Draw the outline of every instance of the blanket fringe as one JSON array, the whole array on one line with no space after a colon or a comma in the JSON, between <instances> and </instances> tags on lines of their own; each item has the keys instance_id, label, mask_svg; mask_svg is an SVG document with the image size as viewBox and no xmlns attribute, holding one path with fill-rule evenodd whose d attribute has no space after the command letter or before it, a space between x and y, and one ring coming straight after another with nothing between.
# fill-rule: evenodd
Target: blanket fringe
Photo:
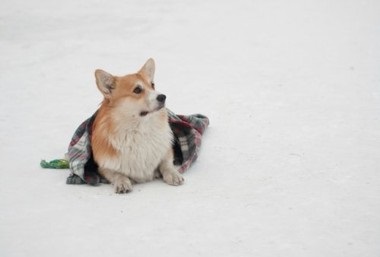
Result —
<instances>
[{"instance_id":1,"label":"blanket fringe","mask_svg":"<svg viewBox=\"0 0 380 257\"><path fill-rule=\"evenodd\" d=\"M49 161L43 160L41 160L40 165L42 168L51 169L69 169L69 161L65 159L57 159Z\"/></svg>"}]
</instances>

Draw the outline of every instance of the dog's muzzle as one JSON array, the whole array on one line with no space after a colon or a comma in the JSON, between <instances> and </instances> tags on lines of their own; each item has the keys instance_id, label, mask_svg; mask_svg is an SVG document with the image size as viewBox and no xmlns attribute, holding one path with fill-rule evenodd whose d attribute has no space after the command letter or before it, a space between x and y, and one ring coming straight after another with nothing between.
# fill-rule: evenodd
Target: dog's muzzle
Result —
<instances>
[{"instance_id":1,"label":"dog's muzzle","mask_svg":"<svg viewBox=\"0 0 380 257\"><path fill-rule=\"evenodd\" d=\"M163 94L159 94L156 98L156 99L158 103L158 107L152 112L157 111L161 109L165 106L166 97L167 96ZM144 117L145 116L151 112L146 111L142 111L141 113L140 111L140 116Z\"/></svg>"}]
</instances>

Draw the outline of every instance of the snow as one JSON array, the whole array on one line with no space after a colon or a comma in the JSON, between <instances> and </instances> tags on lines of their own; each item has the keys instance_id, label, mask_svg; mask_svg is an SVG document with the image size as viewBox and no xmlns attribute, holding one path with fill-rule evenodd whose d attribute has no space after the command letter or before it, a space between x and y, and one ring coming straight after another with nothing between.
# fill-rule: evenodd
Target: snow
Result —
<instances>
[{"instance_id":1,"label":"snow","mask_svg":"<svg viewBox=\"0 0 380 257\"><path fill-rule=\"evenodd\" d=\"M0 256L8 257L23 256L271 256L359 256L374 257L380 255L380 162L380 50L380 1L298 1L175 1L33 0L2 0L0 7L0 151L1 155L0 206ZM75 128L95 111L102 98L94 83L94 71L97 67L118 75L137 71L150 56L156 59L156 88L168 96L168 107L177 113L202 113L209 116L211 124L205 135L199 159L193 167L184 174L185 184L180 187L169 186L160 181L137 185L132 193L124 195L114 194L109 184L96 187L65 185L69 170L43 170L38 165L42 158L51 159L63 157Z\"/></svg>"}]
</instances>

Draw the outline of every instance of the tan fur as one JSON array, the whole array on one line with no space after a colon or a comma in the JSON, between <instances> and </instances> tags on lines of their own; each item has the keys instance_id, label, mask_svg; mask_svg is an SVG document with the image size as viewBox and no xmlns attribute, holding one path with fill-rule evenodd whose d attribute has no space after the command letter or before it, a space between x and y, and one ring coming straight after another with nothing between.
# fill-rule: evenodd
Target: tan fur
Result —
<instances>
[{"instance_id":1,"label":"tan fur","mask_svg":"<svg viewBox=\"0 0 380 257\"><path fill-rule=\"evenodd\" d=\"M183 183L183 178L173 165L172 134L168 121L167 111L164 107L165 98L152 87L155 67L153 59L149 59L138 73L120 77L114 76L102 70L96 70L95 74L97 85L104 98L93 125L93 132L91 140L94 158L98 165L100 174L113 184L117 193L124 193L132 190L132 184L136 182L145 182L154 179L155 172L159 171L166 183L173 185L179 185Z\"/></svg>"}]
</instances>

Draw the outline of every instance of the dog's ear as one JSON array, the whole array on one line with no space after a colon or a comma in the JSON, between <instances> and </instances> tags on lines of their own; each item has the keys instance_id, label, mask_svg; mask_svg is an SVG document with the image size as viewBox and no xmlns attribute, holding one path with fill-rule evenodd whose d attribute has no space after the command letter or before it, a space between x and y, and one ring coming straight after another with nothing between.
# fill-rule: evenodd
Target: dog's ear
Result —
<instances>
[{"instance_id":1,"label":"dog's ear","mask_svg":"<svg viewBox=\"0 0 380 257\"><path fill-rule=\"evenodd\" d=\"M144 65L140 70L138 73L145 75L150 81L148 82L153 82L154 78L155 68L155 63L153 59L151 58L149 58Z\"/></svg>"},{"instance_id":2,"label":"dog's ear","mask_svg":"<svg viewBox=\"0 0 380 257\"><path fill-rule=\"evenodd\" d=\"M115 78L110 74L102 70L98 69L95 71L96 83L98 88L104 96L106 98L110 98L112 90L115 88Z\"/></svg>"}]
</instances>

